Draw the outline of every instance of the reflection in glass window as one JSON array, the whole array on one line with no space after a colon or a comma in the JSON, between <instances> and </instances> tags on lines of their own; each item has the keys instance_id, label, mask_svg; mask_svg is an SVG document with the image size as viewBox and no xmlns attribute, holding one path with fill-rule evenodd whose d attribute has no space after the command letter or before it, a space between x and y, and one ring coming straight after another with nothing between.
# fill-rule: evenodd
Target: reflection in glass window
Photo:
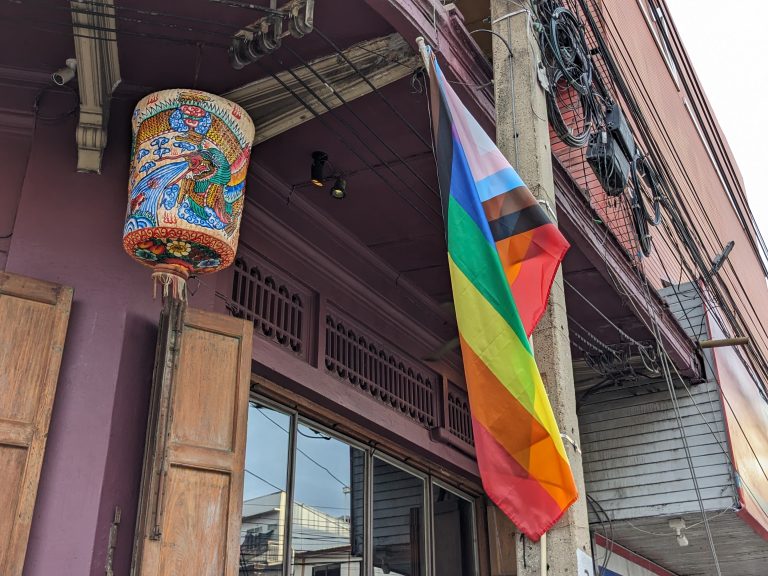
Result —
<instances>
[{"instance_id":1,"label":"reflection in glass window","mask_svg":"<svg viewBox=\"0 0 768 576\"><path fill-rule=\"evenodd\" d=\"M423 548L424 536L424 484L422 479L375 457L373 463L373 561L376 575L385 574L396 576L420 576L425 573Z\"/></svg>"},{"instance_id":2,"label":"reflection in glass window","mask_svg":"<svg viewBox=\"0 0 768 576\"><path fill-rule=\"evenodd\" d=\"M269 574L281 574L283 569L285 520L287 507L286 496L289 444L290 416L259 404L249 405L241 531L240 566L239 576L259 576Z\"/></svg>"},{"instance_id":3,"label":"reflection in glass window","mask_svg":"<svg viewBox=\"0 0 768 576\"><path fill-rule=\"evenodd\" d=\"M249 405L240 544L239 576L426 576L430 558L434 558L434 567L428 573L436 576L478 576L473 502L425 478L374 454L372 449L337 438L294 412L254 401ZM431 506L427 506L427 494L431 494Z\"/></svg>"},{"instance_id":4,"label":"reflection in glass window","mask_svg":"<svg viewBox=\"0 0 768 576\"><path fill-rule=\"evenodd\" d=\"M334 576L362 574L363 550L363 495L365 453L360 450L301 423L298 430L295 470L294 497L291 526L291 543L293 562L293 575L298 576L311 575Z\"/></svg>"},{"instance_id":5,"label":"reflection in glass window","mask_svg":"<svg viewBox=\"0 0 768 576\"><path fill-rule=\"evenodd\" d=\"M471 502L433 483L433 522L435 570L435 574L442 576L470 576L476 574L475 557L473 507Z\"/></svg>"},{"instance_id":6,"label":"reflection in glass window","mask_svg":"<svg viewBox=\"0 0 768 576\"><path fill-rule=\"evenodd\" d=\"M312 576L341 576L341 564L334 564L332 565L328 565L316 567L312 568ZM358 574L355 571L354 574Z\"/></svg>"}]
</instances>

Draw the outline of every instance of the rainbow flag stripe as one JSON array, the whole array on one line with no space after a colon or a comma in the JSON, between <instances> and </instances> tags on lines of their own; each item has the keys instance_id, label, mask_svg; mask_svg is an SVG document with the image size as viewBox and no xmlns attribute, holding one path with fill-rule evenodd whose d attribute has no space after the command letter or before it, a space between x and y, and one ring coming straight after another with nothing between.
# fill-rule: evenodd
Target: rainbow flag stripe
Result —
<instances>
[{"instance_id":1,"label":"rainbow flag stripe","mask_svg":"<svg viewBox=\"0 0 768 576\"><path fill-rule=\"evenodd\" d=\"M432 111L440 188L447 234L449 268L473 423L477 459L484 487L491 500L530 538L537 541L577 499L577 492L563 444L528 338L543 313L555 273L569 245L491 139L463 105L441 73L433 53L428 48Z\"/></svg>"}]
</instances>

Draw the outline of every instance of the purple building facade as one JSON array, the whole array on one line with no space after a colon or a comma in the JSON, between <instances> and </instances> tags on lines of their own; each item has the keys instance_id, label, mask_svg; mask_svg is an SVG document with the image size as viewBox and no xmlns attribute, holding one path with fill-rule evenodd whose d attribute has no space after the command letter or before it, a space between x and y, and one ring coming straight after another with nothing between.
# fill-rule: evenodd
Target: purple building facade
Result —
<instances>
[{"instance_id":1,"label":"purple building facade","mask_svg":"<svg viewBox=\"0 0 768 576\"><path fill-rule=\"evenodd\" d=\"M465 103L491 134L495 129L491 65L476 30L489 13L488 2L433 3L427 0L318 1L314 8L314 31L283 37L279 46L238 70L229 64L232 36L256 22L274 25L268 3L194 1L157 6L143 1L109 9L97 2L7 4L0 11L0 149L4 158L0 194L0 271L72 287L74 296L23 570L26 576L131 574L161 302L153 298L149 271L125 256L121 242L126 207L131 115L137 101L152 90L187 87L224 95L242 105L257 125L237 260L232 269L188 281L190 307L254 321L251 414L286 423L286 484L267 476L269 465L251 471L265 486L245 485L253 503L291 498L292 528L259 526L242 536L241 574L280 574L288 562L310 574L366 573L435 574L502 574L518 565L513 546L500 544L496 512L484 496L475 461L467 397L460 356L450 342L456 338L439 193L431 144L426 79L414 48L417 35L427 38ZM573 246L563 266L577 386L591 428L581 428L588 494L602 479L600 466L620 469L603 451L599 414L628 406L623 384L595 391L594 346L628 355L626 366L636 367L646 352L626 344L658 340L686 382L714 382L687 323L660 284L646 299L647 284L617 225L608 219L569 163L555 161L558 223ZM635 542L628 530L624 544L677 573L686 562L653 541ZM763 542L744 523L728 525L754 554L739 573L752 574L753 564L768 555ZM250 452L260 443L280 442L249 427L246 462L281 462L282 452ZM342 442L350 461L343 476L332 453L307 447L307 435ZM50 74L75 55L88 63L68 85L53 85ZM682 505L622 517L662 522L696 512ZM327 153L324 188L309 182L314 151ZM395 510L411 496L422 499L393 520L391 532L376 506ZM599 512L592 512L592 528L601 534L600 554L623 536L604 533ZM307 538L347 538L338 548L296 544L297 533ZM301 469L314 462L318 489L302 491ZM642 374L627 387L653 392L656 376ZM336 200L327 189L340 177L346 182L346 198ZM296 522L344 522L336 531ZM295 556L286 551L285 542L293 532ZM324 482L341 484L329 497ZM622 500L603 486L605 500ZM397 482L401 492L384 496ZM561 143L553 131L553 151Z\"/></svg>"}]
</instances>

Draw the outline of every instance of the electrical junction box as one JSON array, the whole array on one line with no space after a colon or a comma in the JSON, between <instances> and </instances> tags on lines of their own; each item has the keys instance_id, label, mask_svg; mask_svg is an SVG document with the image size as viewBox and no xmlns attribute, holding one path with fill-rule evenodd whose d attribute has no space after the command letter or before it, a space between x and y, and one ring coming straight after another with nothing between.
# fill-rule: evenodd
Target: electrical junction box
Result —
<instances>
[{"instance_id":1,"label":"electrical junction box","mask_svg":"<svg viewBox=\"0 0 768 576\"><path fill-rule=\"evenodd\" d=\"M615 139L610 132L602 131L591 136L587 151L586 158L604 189L609 196L616 196L622 193L628 183L630 168L629 162Z\"/></svg>"},{"instance_id":2,"label":"electrical junction box","mask_svg":"<svg viewBox=\"0 0 768 576\"><path fill-rule=\"evenodd\" d=\"M630 161L635 157L636 151L636 146L634 138L625 116L620 107L617 103L613 102L606 109L606 124L612 136L619 144Z\"/></svg>"}]
</instances>

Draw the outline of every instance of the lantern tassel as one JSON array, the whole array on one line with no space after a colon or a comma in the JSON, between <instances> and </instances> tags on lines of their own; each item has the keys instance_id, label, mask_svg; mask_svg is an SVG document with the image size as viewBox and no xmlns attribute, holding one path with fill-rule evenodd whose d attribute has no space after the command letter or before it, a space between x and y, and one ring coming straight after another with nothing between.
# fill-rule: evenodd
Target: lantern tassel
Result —
<instances>
[{"instance_id":1,"label":"lantern tassel","mask_svg":"<svg viewBox=\"0 0 768 576\"><path fill-rule=\"evenodd\" d=\"M162 288L162 299L165 300L169 297L186 303L187 297L186 280L188 275L185 271L163 266L158 266L152 274L153 282L153 298L157 298L157 293L158 283Z\"/></svg>"}]
</instances>

